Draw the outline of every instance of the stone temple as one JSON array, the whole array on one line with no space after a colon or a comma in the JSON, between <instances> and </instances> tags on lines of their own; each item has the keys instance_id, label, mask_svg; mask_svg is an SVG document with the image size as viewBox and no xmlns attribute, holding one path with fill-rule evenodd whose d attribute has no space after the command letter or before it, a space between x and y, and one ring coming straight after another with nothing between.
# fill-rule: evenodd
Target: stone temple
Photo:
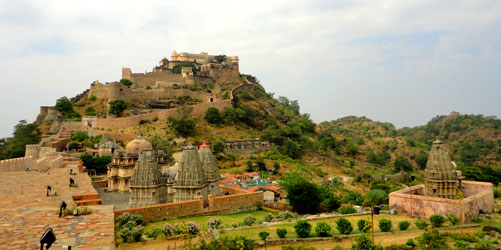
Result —
<instances>
[{"instance_id":1,"label":"stone temple","mask_svg":"<svg viewBox=\"0 0 501 250\"><path fill-rule=\"evenodd\" d=\"M190 144L184 149L180 160L177 166L170 167L163 171L159 162L161 162L157 153L143 141L138 142L133 140L131 143L138 143L138 148L142 149L138 153L138 157L131 172L130 182L127 189L130 190L129 207L138 207L193 200L203 197L205 203L208 203L208 195L219 196L220 194L218 181L220 177L219 171L210 148L207 144L203 144L200 148L200 152Z\"/></svg>"},{"instance_id":2,"label":"stone temple","mask_svg":"<svg viewBox=\"0 0 501 250\"><path fill-rule=\"evenodd\" d=\"M449 154L445 146L440 140L436 140L432 146L425 171L425 184L406 188L389 194L389 207L401 214L406 214L412 217L415 216L428 217L434 214L454 214L462 218L483 212L488 212L493 211L494 197L492 183L469 181L464 181L460 171L456 170L456 164L452 162ZM459 191L463 194L462 200L458 195Z\"/></svg>"}]
</instances>

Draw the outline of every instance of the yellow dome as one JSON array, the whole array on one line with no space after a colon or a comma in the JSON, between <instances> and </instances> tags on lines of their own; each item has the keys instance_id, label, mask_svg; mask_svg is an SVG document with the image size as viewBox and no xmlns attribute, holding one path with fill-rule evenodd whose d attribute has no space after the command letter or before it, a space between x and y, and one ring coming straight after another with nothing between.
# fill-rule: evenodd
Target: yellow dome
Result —
<instances>
[{"instance_id":1,"label":"yellow dome","mask_svg":"<svg viewBox=\"0 0 501 250\"><path fill-rule=\"evenodd\" d=\"M126 149L126 153L139 153L146 150L152 150L152 146L150 142L149 142L144 138L142 136L138 136L127 144Z\"/></svg>"}]
</instances>

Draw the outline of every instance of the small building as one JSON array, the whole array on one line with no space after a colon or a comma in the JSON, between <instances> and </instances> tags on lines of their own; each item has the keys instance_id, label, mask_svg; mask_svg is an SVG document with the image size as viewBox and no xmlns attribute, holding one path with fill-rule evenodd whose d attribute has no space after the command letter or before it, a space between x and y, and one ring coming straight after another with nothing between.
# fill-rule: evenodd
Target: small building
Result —
<instances>
[{"instance_id":1,"label":"small building","mask_svg":"<svg viewBox=\"0 0 501 250\"><path fill-rule=\"evenodd\" d=\"M389 207L398 213L410 216L428 217L434 214L454 214L463 219L464 219L466 214L473 215L483 212L489 212L493 211L494 202L493 187L492 183L471 181L463 181L460 171L457 171L455 165L451 160L449 154L441 141L437 140L432 145L431 153L429 153L427 165L425 171L425 184L411 187L396 191L389 194ZM459 199L458 195L459 191L463 194L463 198Z\"/></svg>"}]
</instances>

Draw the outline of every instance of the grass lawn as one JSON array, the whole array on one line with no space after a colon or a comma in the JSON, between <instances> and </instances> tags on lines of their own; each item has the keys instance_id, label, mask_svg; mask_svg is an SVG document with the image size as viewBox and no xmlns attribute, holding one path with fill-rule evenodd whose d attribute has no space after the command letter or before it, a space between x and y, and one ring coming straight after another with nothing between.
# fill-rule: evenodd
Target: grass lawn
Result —
<instances>
[{"instance_id":1,"label":"grass lawn","mask_svg":"<svg viewBox=\"0 0 501 250\"><path fill-rule=\"evenodd\" d=\"M172 219L161 221L147 223L145 227L145 232L150 231L154 228L161 228L165 223L169 223L173 225L179 222L185 222L192 221L198 224L200 224L201 228L207 228L207 223L211 218L216 217L220 218L223 222L223 225L227 228L231 227L232 224L235 223L237 224L243 222L245 216L250 214L257 218L257 222L262 221L269 212L264 210L262 211L252 211L232 214L222 215L216 215L200 216Z\"/></svg>"},{"instance_id":2,"label":"grass lawn","mask_svg":"<svg viewBox=\"0 0 501 250\"><path fill-rule=\"evenodd\" d=\"M252 239L259 240L258 234L262 231L266 231L270 233L269 239L278 238L276 231L277 228L285 228L287 232L286 238L297 238L294 228L294 221L291 222L278 225L273 225L261 227L251 228L245 228L226 231L226 234L233 236L239 235L240 236L245 236ZM374 216L375 232L380 232L379 228L377 225L379 220L384 218L392 220L393 230L399 232L398 223L404 220L410 221L411 225L407 230L414 229L416 228L414 222L418 219L407 217L403 215L396 215L383 214ZM337 230L335 221L340 218L327 218L329 219L324 219L309 221L312 226L310 237L317 237L315 230L316 224L320 222L326 222L332 227L334 236L340 234ZM357 221L361 219L365 219L370 221L370 215L359 216L345 217L352 223L353 229L352 233L359 233L357 226Z\"/></svg>"}]
</instances>

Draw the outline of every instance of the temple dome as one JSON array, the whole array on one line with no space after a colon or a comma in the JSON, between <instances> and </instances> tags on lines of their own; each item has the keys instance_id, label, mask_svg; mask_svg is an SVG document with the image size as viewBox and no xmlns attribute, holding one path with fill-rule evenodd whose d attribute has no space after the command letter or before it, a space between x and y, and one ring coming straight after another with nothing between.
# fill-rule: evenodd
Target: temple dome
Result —
<instances>
[{"instance_id":1,"label":"temple dome","mask_svg":"<svg viewBox=\"0 0 501 250\"><path fill-rule=\"evenodd\" d=\"M139 136L134 139L127 144L126 148L126 152L130 154L139 153L146 150L152 150L152 144L146 140L146 139L139 135Z\"/></svg>"}]
</instances>

